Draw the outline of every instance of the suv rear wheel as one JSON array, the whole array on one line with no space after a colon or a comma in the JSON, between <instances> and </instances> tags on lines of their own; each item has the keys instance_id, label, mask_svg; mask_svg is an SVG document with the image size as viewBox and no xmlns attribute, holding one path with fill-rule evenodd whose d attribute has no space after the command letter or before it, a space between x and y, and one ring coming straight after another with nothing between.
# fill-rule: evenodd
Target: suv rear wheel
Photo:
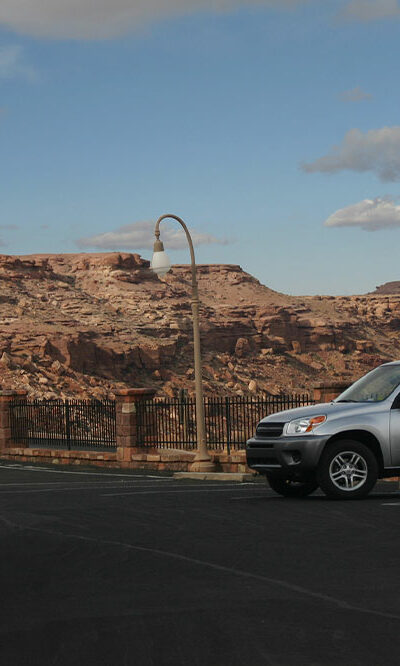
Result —
<instances>
[{"instance_id":1,"label":"suv rear wheel","mask_svg":"<svg viewBox=\"0 0 400 666\"><path fill-rule=\"evenodd\" d=\"M365 497L374 486L378 477L378 463L375 456L367 446L360 442L352 440L340 440L327 447L321 457L317 473L318 482L324 493L329 497L337 499L355 499Z\"/></svg>"},{"instance_id":2,"label":"suv rear wheel","mask_svg":"<svg viewBox=\"0 0 400 666\"><path fill-rule=\"evenodd\" d=\"M277 493L286 497L305 497L315 491L318 487L318 483L314 475L302 481L293 480L293 479L279 477L272 474L267 474L267 479L271 488Z\"/></svg>"}]
</instances>

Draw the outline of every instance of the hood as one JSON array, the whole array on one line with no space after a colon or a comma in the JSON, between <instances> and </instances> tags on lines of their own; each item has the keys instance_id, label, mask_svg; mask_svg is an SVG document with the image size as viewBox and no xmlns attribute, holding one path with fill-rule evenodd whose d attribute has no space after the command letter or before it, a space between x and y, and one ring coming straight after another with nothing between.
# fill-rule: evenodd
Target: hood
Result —
<instances>
[{"instance_id":1,"label":"hood","mask_svg":"<svg viewBox=\"0 0 400 666\"><path fill-rule=\"evenodd\" d=\"M380 403L372 403L368 402L358 403L343 403L337 402L323 403L302 407L290 409L272 414L262 419L261 422L287 422L297 418L310 417L324 414L334 416L340 416L347 412L353 412L358 413L361 411L366 411L370 412L373 407L378 409L384 407L384 401Z\"/></svg>"}]
</instances>

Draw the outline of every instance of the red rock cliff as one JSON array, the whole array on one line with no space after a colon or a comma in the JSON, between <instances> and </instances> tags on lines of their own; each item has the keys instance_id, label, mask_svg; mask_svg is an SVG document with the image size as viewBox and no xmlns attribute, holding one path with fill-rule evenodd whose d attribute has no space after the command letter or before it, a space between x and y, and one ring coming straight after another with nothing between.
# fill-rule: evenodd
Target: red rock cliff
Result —
<instances>
[{"instance_id":1,"label":"red rock cliff","mask_svg":"<svg viewBox=\"0 0 400 666\"><path fill-rule=\"evenodd\" d=\"M152 386L171 395L179 386L193 390L192 330L190 302L190 268L184 265L176 266L161 280L149 269L149 262L137 254L121 253L13 256L0 255L0 373L2 386L27 389L32 396L108 396L115 386ZM399 357L400 294L383 292L351 297L292 297L272 291L236 265L201 265L198 269L205 387L208 392L279 391L306 390L317 381L339 378L350 381L381 362Z\"/></svg>"}]
</instances>

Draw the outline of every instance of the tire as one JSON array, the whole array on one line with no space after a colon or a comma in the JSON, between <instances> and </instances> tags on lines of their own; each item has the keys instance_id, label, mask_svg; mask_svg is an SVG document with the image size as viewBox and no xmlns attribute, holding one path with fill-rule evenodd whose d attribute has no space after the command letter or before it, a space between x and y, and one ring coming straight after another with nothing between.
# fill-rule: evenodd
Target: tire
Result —
<instances>
[{"instance_id":1,"label":"tire","mask_svg":"<svg viewBox=\"0 0 400 666\"><path fill-rule=\"evenodd\" d=\"M285 478L267 474L267 480L272 490L281 495L287 497L299 498L308 496L318 488L318 483L314 475L313 476L303 481L297 481L293 479Z\"/></svg>"},{"instance_id":2,"label":"tire","mask_svg":"<svg viewBox=\"0 0 400 666\"><path fill-rule=\"evenodd\" d=\"M371 491L377 480L379 471L378 463L376 457L368 447L360 442L353 440L340 440L327 447L322 454L317 472L317 478L320 487L329 498L350 500L363 498Z\"/></svg>"}]
</instances>

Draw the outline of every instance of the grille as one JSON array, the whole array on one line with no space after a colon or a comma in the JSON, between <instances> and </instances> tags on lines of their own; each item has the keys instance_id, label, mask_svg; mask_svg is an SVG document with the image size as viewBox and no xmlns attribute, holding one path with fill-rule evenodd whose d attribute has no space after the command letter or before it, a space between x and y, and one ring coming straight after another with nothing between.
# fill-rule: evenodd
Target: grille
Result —
<instances>
[{"instance_id":1,"label":"grille","mask_svg":"<svg viewBox=\"0 0 400 666\"><path fill-rule=\"evenodd\" d=\"M259 423L256 429L256 436L260 438L278 437L282 435L283 429L285 424L281 422L275 422L267 423L269 422Z\"/></svg>"},{"instance_id":2,"label":"grille","mask_svg":"<svg viewBox=\"0 0 400 666\"><path fill-rule=\"evenodd\" d=\"M247 463L249 467L251 467L257 465L279 465L278 460L274 457L251 457L248 461Z\"/></svg>"},{"instance_id":3,"label":"grille","mask_svg":"<svg viewBox=\"0 0 400 666\"><path fill-rule=\"evenodd\" d=\"M258 448L267 449L274 449L274 444L272 443L267 442L261 439L253 439L247 446L248 449Z\"/></svg>"}]
</instances>

